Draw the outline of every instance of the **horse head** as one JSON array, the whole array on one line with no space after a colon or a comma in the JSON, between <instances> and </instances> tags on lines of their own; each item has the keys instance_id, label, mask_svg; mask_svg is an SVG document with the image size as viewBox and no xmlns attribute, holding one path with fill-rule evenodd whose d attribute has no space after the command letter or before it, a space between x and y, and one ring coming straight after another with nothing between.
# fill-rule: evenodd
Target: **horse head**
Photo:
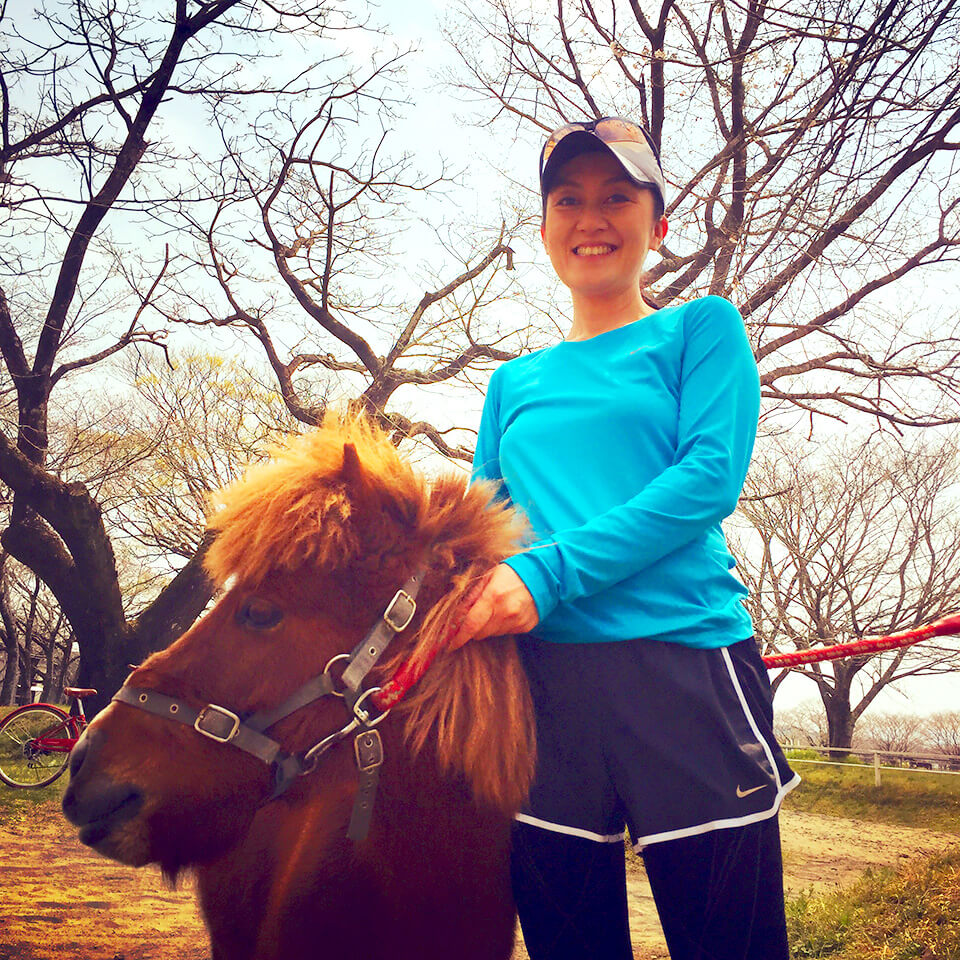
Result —
<instances>
[{"instance_id":1,"label":"horse head","mask_svg":"<svg viewBox=\"0 0 960 960\"><path fill-rule=\"evenodd\" d=\"M415 573L421 581L415 616L367 676L371 686L392 675L398 664L431 657L441 645L464 593L494 564L517 549L526 531L518 515L492 498L493 489L450 476L429 482L400 457L386 435L362 419L329 416L319 429L295 439L213 498L209 522L216 535L204 562L211 577L223 590L213 606L170 647L151 656L126 679L125 694L94 718L71 757L72 780L63 802L65 815L80 828L80 840L108 856L136 867L154 861L170 872L217 858L241 840L258 811L270 803L294 805L309 795L340 831L357 789L356 763L348 744L331 750L275 802L276 765L230 744L231 719L268 715L310 679L332 674L336 656L349 652L383 614L400 587ZM440 776L460 778L476 803L512 814L529 789L533 760L533 737L526 687L512 640L500 637L441 655L388 722L391 743L411 757L428 752ZM335 696L324 696L292 711L262 732L295 758L344 725L344 704ZM207 708L205 721L176 722L162 710L191 716ZM147 712L132 701L157 696L164 709Z\"/></svg>"}]
</instances>

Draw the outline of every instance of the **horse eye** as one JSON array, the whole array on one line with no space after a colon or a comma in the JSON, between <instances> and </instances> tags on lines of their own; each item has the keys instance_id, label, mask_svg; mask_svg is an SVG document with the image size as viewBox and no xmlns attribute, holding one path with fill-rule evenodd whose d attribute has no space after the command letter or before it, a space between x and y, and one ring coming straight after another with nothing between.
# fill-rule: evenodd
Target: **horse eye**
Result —
<instances>
[{"instance_id":1,"label":"horse eye","mask_svg":"<svg viewBox=\"0 0 960 960\"><path fill-rule=\"evenodd\" d=\"M241 604L237 611L236 618L238 624L257 630L267 630L277 626L283 618L283 611L274 604L255 598L249 598Z\"/></svg>"}]
</instances>

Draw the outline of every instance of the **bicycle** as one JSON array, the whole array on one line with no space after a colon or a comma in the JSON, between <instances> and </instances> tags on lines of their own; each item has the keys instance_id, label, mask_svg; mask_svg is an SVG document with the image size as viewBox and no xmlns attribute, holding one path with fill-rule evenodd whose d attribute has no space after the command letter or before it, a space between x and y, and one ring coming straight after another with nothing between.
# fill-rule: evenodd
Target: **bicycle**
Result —
<instances>
[{"instance_id":1,"label":"bicycle","mask_svg":"<svg viewBox=\"0 0 960 960\"><path fill-rule=\"evenodd\" d=\"M27 704L11 712L0 723L0 781L12 787L23 788L39 788L51 784L63 774L67 767L70 753L87 724L81 698L96 695L96 689L66 687L63 692L77 703L77 714L69 713L59 706L45 703Z\"/></svg>"}]
</instances>

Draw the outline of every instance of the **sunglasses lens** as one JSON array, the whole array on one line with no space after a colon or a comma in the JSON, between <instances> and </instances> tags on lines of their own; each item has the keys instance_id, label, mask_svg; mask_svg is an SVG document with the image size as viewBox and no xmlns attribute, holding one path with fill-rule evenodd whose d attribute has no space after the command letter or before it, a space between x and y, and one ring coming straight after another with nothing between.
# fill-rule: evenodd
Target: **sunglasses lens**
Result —
<instances>
[{"instance_id":1,"label":"sunglasses lens","mask_svg":"<svg viewBox=\"0 0 960 960\"><path fill-rule=\"evenodd\" d=\"M590 129L589 125L581 123L570 123L556 129L550 136L543 148L540 167L542 172L545 168L548 158L562 139L572 132L584 131Z\"/></svg>"},{"instance_id":2,"label":"sunglasses lens","mask_svg":"<svg viewBox=\"0 0 960 960\"><path fill-rule=\"evenodd\" d=\"M596 122L595 133L605 142L645 142L645 138L639 127L632 123L618 118L609 118Z\"/></svg>"},{"instance_id":3,"label":"sunglasses lens","mask_svg":"<svg viewBox=\"0 0 960 960\"><path fill-rule=\"evenodd\" d=\"M633 142L651 145L642 129L631 121L616 117L609 117L585 123L577 122L566 124L556 129L547 140L542 151L540 168L542 173L552 152L567 135L574 132L594 132L604 143Z\"/></svg>"}]
</instances>

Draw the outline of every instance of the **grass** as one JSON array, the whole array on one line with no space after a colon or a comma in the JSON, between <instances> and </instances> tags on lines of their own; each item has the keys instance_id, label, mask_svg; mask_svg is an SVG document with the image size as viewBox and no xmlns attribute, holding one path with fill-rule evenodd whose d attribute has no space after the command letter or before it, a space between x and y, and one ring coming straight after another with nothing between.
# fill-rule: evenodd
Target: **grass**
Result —
<instances>
[{"instance_id":1,"label":"grass","mask_svg":"<svg viewBox=\"0 0 960 960\"><path fill-rule=\"evenodd\" d=\"M833 816L873 821L960 834L960 775L935 774L883 769L880 788L874 785L874 773L872 769L814 764L793 758L790 763L804 781L786 797L784 804L786 808Z\"/></svg>"},{"instance_id":2,"label":"grass","mask_svg":"<svg viewBox=\"0 0 960 960\"><path fill-rule=\"evenodd\" d=\"M823 894L804 893L788 902L787 915L792 959L853 960L960 960L960 847L940 855L912 860L895 870L870 870L856 883L841 890ZM883 770L880 788L875 786L873 769L813 764L794 756L790 763L804 780L784 801L786 807L820 814L936 830L960 835L960 776Z\"/></svg>"},{"instance_id":3,"label":"grass","mask_svg":"<svg viewBox=\"0 0 960 960\"><path fill-rule=\"evenodd\" d=\"M37 808L46 805L58 808L63 794L69 782L69 774L64 774L60 779L47 787L36 789L14 789L0 782L0 825L23 821L29 818Z\"/></svg>"},{"instance_id":4,"label":"grass","mask_svg":"<svg viewBox=\"0 0 960 960\"><path fill-rule=\"evenodd\" d=\"M858 881L846 889L825 895L804 894L788 903L787 916L792 958L829 958L843 960L959 960L960 949L960 849L955 848L942 854L909 862L898 870L869 871Z\"/></svg>"}]
</instances>

